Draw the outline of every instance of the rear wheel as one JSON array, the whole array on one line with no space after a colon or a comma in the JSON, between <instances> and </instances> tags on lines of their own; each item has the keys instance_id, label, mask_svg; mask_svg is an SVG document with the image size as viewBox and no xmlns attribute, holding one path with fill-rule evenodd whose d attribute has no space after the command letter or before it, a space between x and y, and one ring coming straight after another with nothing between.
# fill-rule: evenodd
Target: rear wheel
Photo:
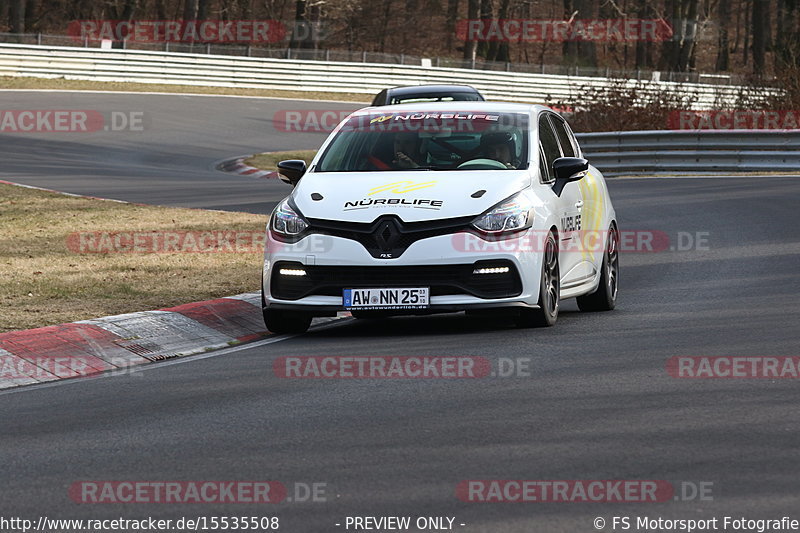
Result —
<instances>
[{"instance_id":1,"label":"rear wheel","mask_svg":"<svg viewBox=\"0 0 800 533\"><path fill-rule=\"evenodd\" d=\"M612 226L609 231L608 242L601 267L601 274L598 288L593 292L586 295L577 297L578 306L581 311L604 311L613 310L615 307L618 289L619 262L618 257L618 236L616 228Z\"/></svg>"},{"instance_id":2,"label":"rear wheel","mask_svg":"<svg viewBox=\"0 0 800 533\"><path fill-rule=\"evenodd\" d=\"M518 327L548 327L554 325L557 319L560 299L560 276L558 248L555 234L551 232L548 236L544 249L543 261L538 302L538 309L523 309L517 320Z\"/></svg>"}]
</instances>

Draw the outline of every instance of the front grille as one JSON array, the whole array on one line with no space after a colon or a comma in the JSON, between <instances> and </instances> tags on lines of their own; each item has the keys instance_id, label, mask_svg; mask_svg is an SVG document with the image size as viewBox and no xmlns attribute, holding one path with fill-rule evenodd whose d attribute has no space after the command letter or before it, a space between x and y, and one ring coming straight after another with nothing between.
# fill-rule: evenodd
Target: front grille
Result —
<instances>
[{"instance_id":1,"label":"front grille","mask_svg":"<svg viewBox=\"0 0 800 533\"><path fill-rule=\"evenodd\" d=\"M452 234L467 230L474 217L472 216L430 221L416 222L405 222L395 215L384 215L369 223L344 222L316 219L308 219L313 233L329 235L357 241L375 258L384 259L398 258L416 241L437 236Z\"/></svg>"},{"instance_id":2,"label":"front grille","mask_svg":"<svg viewBox=\"0 0 800 533\"><path fill-rule=\"evenodd\" d=\"M455 265L358 267L350 266L309 266L296 262L276 262L272 271L270 290L275 299L294 300L313 295L341 296L345 288L396 287L430 287L430 296L437 296L455 294L467 294L482 298L505 298L519 295L522 289L519 273L512 262L504 260L486 260L471 264ZM476 268L509 267L509 272L501 274L472 274ZM305 276L280 275L280 269L301 269L307 272Z\"/></svg>"}]
</instances>

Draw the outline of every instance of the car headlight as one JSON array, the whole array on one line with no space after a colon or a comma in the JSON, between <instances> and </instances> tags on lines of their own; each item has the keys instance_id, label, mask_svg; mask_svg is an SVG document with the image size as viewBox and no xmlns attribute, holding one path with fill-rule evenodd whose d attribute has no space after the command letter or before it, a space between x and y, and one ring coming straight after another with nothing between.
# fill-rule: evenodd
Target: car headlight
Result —
<instances>
[{"instance_id":1,"label":"car headlight","mask_svg":"<svg viewBox=\"0 0 800 533\"><path fill-rule=\"evenodd\" d=\"M290 237L297 236L308 228L308 223L289 205L288 198L279 203L271 217L271 229L277 234L281 236Z\"/></svg>"},{"instance_id":2,"label":"car headlight","mask_svg":"<svg viewBox=\"0 0 800 533\"><path fill-rule=\"evenodd\" d=\"M533 215L531 203L527 201L523 195L519 194L496 206L477 218L472 223L473 226L482 232L493 235L516 232L527 228L531 226L533 221Z\"/></svg>"}]
</instances>

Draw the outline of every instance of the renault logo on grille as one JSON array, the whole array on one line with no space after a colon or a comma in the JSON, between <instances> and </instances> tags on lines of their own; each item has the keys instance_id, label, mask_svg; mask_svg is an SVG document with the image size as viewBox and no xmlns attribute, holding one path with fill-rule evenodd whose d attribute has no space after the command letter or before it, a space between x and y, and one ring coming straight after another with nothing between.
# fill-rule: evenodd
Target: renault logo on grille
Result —
<instances>
[{"instance_id":1,"label":"renault logo on grille","mask_svg":"<svg viewBox=\"0 0 800 533\"><path fill-rule=\"evenodd\" d=\"M381 250L386 251L392 250L396 245L401 235L399 228L396 221L389 219L380 222L374 234L376 242Z\"/></svg>"}]
</instances>

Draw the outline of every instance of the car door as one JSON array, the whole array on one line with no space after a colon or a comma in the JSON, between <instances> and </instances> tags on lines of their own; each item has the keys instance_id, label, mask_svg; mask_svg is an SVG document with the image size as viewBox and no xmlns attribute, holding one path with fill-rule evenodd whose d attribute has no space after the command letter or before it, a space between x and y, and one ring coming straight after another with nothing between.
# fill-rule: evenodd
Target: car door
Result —
<instances>
[{"instance_id":1,"label":"car door","mask_svg":"<svg viewBox=\"0 0 800 533\"><path fill-rule=\"evenodd\" d=\"M600 221L597 215L602 211L602 207L596 204L602 202L602 196L597 194L597 179L589 173L580 181L569 184L577 187L581 199L576 200L572 223L575 229L574 238L571 244L580 248L580 256L576 269L576 281L579 282L593 277L596 272L596 250L590 248L592 241L584 238L587 232L592 232L596 235L601 235ZM569 127L563 118L551 113L550 119L554 127L564 157L581 157L580 149Z\"/></svg>"},{"instance_id":2,"label":"car door","mask_svg":"<svg viewBox=\"0 0 800 533\"><path fill-rule=\"evenodd\" d=\"M582 258L577 230L580 225L580 210L582 206L582 192L577 182L570 182L564 187L559 197L554 194L554 200L560 223L559 227L560 267L562 288L566 287L577 282L585 275L580 268ZM548 112L540 115L538 124L540 147L547 173L547 179L551 182L555 181L552 164L554 160L564 155ZM574 154L574 151L568 153Z\"/></svg>"}]
</instances>

